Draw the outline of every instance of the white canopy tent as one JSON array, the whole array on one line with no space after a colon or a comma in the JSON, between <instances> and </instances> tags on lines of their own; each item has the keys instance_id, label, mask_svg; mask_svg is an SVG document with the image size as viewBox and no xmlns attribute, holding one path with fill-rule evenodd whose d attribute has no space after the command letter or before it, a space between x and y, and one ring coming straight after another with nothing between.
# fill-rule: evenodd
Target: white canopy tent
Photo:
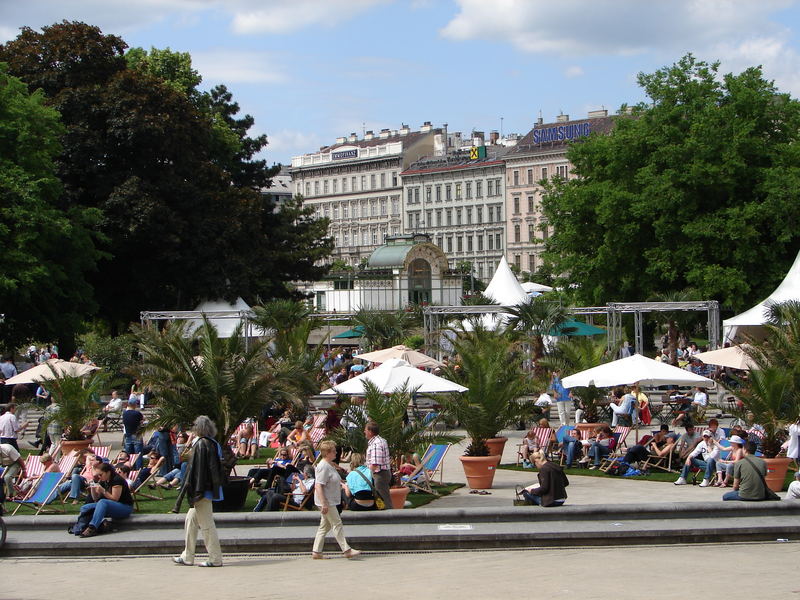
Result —
<instances>
[{"instance_id":1,"label":"white canopy tent","mask_svg":"<svg viewBox=\"0 0 800 600\"><path fill-rule=\"evenodd\" d=\"M498 305L510 307L520 305L530 301L529 295L523 288L510 268L504 255L500 260L492 278L483 295ZM485 314L482 318L483 325L488 329L496 329L507 322L508 317L507 313L495 313L493 314ZM472 330L472 323L468 320L463 320L464 329Z\"/></svg>"},{"instance_id":2,"label":"white canopy tent","mask_svg":"<svg viewBox=\"0 0 800 600\"><path fill-rule=\"evenodd\" d=\"M364 395L364 381L370 381L376 385L381 392L391 393L405 385L410 389L417 389L417 393L465 392L468 388L414 367L402 359L391 359L379 366L330 389L322 391L323 395L343 394L348 395Z\"/></svg>"},{"instance_id":3,"label":"white canopy tent","mask_svg":"<svg viewBox=\"0 0 800 600\"><path fill-rule=\"evenodd\" d=\"M758 336L759 331L766 321L766 314L769 306L791 300L800 300L800 254L799 252L793 264L783 280L776 290L760 303L744 312L723 321L723 331L725 340L741 339L742 334Z\"/></svg>"},{"instance_id":4,"label":"white canopy tent","mask_svg":"<svg viewBox=\"0 0 800 600\"><path fill-rule=\"evenodd\" d=\"M215 326L218 332L219 338L230 338L237 326L242 322L242 318L250 312L250 307L240 296L233 303L229 303L225 300L205 301L198 305L193 312L202 313L206 314L211 324ZM193 318L187 320L192 329L199 327L202 323L202 318ZM247 324L245 321L243 335L249 335L247 328Z\"/></svg>"},{"instance_id":5,"label":"white canopy tent","mask_svg":"<svg viewBox=\"0 0 800 600\"><path fill-rule=\"evenodd\" d=\"M562 383L565 388L586 387L593 385L597 387L609 387L619 385L631 385L637 383L650 386L671 385L686 385L706 387L714 387L712 380L683 369L645 357L639 354L600 365L563 378Z\"/></svg>"}]
</instances>

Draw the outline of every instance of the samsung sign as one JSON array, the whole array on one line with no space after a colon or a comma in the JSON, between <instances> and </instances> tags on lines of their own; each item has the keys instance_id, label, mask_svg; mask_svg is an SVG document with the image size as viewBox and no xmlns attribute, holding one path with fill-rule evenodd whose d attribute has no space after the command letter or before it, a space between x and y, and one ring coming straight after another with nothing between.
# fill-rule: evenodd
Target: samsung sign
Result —
<instances>
[{"instance_id":1,"label":"samsung sign","mask_svg":"<svg viewBox=\"0 0 800 600\"><path fill-rule=\"evenodd\" d=\"M589 136L591 132L590 122L580 123L581 124L564 125L540 129L534 129L533 134L533 143L536 144L547 142L555 142L576 139L574 138Z\"/></svg>"},{"instance_id":2,"label":"samsung sign","mask_svg":"<svg viewBox=\"0 0 800 600\"><path fill-rule=\"evenodd\" d=\"M337 160L358 158L358 149L352 149L354 150L349 150L337 152L331 152L331 160Z\"/></svg>"}]
</instances>

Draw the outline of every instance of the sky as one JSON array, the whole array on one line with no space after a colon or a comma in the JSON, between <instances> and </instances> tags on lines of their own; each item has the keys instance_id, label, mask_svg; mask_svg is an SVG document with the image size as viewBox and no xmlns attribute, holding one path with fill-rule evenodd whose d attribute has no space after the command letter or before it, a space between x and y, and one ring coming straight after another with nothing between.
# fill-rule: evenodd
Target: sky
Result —
<instances>
[{"instance_id":1,"label":"sky","mask_svg":"<svg viewBox=\"0 0 800 600\"><path fill-rule=\"evenodd\" d=\"M721 72L737 72L759 64L780 89L800 97L800 0L150 0L0 0L0 42L15 38L22 25L36 29L65 19L83 21L123 38L130 47L165 48L189 53L203 78L202 89L225 83L242 109L256 119L252 134L266 133L270 142L263 154L269 163L290 163L292 156L313 152L335 142L335 137L409 125L414 131L427 120L437 127L447 122L449 131L498 131L523 134L530 130L540 113L547 124L561 113L583 119L588 111L605 108L614 113L620 106L647 100L635 81L637 74L673 64L689 51L703 61L721 61Z\"/></svg>"}]
</instances>

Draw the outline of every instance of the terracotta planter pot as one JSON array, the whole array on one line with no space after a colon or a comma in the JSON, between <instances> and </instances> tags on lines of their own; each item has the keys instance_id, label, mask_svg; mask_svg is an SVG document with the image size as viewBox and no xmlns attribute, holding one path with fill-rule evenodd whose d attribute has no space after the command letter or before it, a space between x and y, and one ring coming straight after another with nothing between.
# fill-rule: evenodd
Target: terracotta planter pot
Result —
<instances>
[{"instance_id":1,"label":"terracotta planter pot","mask_svg":"<svg viewBox=\"0 0 800 600\"><path fill-rule=\"evenodd\" d=\"M71 441L65 440L61 442L61 449L62 455L66 456L72 451L78 452L78 451L89 448L93 441L93 437L88 439L84 440Z\"/></svg>"},{"instance_id":2,"label":"terracotta planter pot","mask_svg":"<svg viewBox=\"0 0 800 600\"><path fill-rule=\"evenodd\" d=\"M492 455L494 456L479 457L464 456L460 457L469 487L473 489L491 489L496 469L500 462L500 455Z\"/></svg>"},{"instance_id":3,"label":"terracotta planter pot","mask_svg":"<svg viewBox=\"0 0 800 600\"><path fill-rule=\"evenodd\" d=\"M497 437L486 440L486 445L488 446L490 455L493 456L502 456L504 448L508 438L504 437Z\"/></svg>"},{"instance_id":4,"label":"terracotta planter pot","mask_svg":"<svg viewBox=\"0 0 800 600\"><path fill-rule=\"evenodd\" d=\"M410 491L410 488L403 486L397 487L391 487L390 492L392 507L390 508L399 509L403 509L408 495Z\"/></svg>"},{"instance_id":5,"label":"terracotta planter pot","mask_svg":"<svg viewBox=\"0 0 800 600\"><path fill-rule=\"evenodd\" d=\"M788 469L789 464L791 463L792 459L784 457L764 459L767 469L765 479L768 486L773 492L781 492Z\"/></svg>"}]
</instances>

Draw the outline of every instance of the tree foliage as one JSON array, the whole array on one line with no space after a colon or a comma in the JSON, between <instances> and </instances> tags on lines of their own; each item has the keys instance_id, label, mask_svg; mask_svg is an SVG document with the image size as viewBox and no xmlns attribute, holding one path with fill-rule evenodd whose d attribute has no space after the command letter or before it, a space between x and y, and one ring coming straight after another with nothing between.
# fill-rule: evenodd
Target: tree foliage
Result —
<instances>
[{"instance_id":1,"label":"tree foliage","mask_svg":"<svg viewBox=\"0 0 800 600\"><path fill-rule=\"evenodd\" d=\"M548 241L545 257L555 272L580 285L580 299L588 304L642 299L652 295L692 287L702 298L717 299L734 311L750 305L779 282L798 251L800 206L795 197L800 186L800 103L777 90L773 83L764 79L760 68L750 68L739 74L720 75L717 63L708 64L688 55L675 64L637 77L652 104L635 106L630 116L622 114L609 135L597 135L572 146L567 154L579 178L567 181L557 179L549 182L543 202L544 212L555 233Z\"/></svg>"},{"instance_id":2,"label":"tree foliage","mask_svg":"<svg viewBox=\"0 0 800 600\"><path fill-rule=\"evenodd\" d=\"M0 65L0 253L3 258L0 273L0 310L5 316L0 326L0 338L10 349L31 338L51 339L59 333L72 330L78 325L83 314L94 307L91 288L87 282L87 273L94 268L97 257L90 231L98 217L97 212L76 207L62 208L59 201L61 186L55 174L54 158L60 151L59 137L63 132L57 111L45 105L45 98L41 91L30 93L22 81L7 74L5 66Z\"/></svg>"}]
</instances>

